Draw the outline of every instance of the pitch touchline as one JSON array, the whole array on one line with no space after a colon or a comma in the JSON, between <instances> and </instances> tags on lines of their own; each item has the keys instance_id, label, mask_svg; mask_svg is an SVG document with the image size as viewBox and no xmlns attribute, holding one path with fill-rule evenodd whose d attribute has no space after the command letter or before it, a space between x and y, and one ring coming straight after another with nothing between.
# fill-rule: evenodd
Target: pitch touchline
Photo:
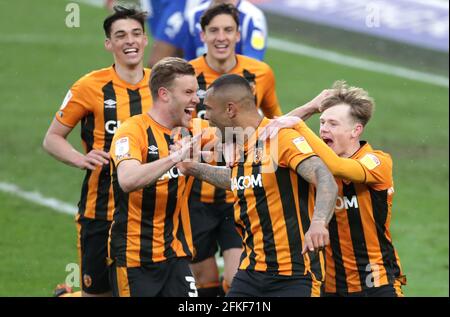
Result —
<instances>
[{"instance_id":1,"label":"pitch touchline","mask_svg":"<svg viewBox=\"0 0 450 317\"><path fill-rule=\"evenodd\" d=\"M324 60L334 63L351 67L385 74L422 82L449 88L449 80L447 77L414 70L383 63L371 61L359 58L348 56L342 54L327 50L315 48L301 44L294 43L284 40L270 37L268 43L268 47L272 49L299 55L307 56L312 58Z\"/></svg>"},{"instance_id":2,"label":"pitch touchline","mask_svg":"<svg viewBox=\"0 0 450 317\"><path fill-rule=\"evenodd\" d=\"M4 182L0 182L0 191L8 193L14 195L42 206L48 207L58 212L65 213L71 215L75 215L77 212L77 207L54 198L45 197L41 193L37 192L28 192L22 189L14 184Z\"/></svg>"},{"instance_id":3,"label":"pitch touchline","mask_svg":"<svg viewBox=\"0 0 450 317\"><path fill-rule=\"evenodd\" d=\"M77 212L77 207L67 203L54 198L45 197L38 192L29 192L22 189L14 184L4 182L0 182L0 191L17 196L21 198L36 204L50 208L58 212L67 214L71 215L75 215ZM219 267L223 267L223 259L217 256L217 262Z\"/></svg>"}]
</instances>

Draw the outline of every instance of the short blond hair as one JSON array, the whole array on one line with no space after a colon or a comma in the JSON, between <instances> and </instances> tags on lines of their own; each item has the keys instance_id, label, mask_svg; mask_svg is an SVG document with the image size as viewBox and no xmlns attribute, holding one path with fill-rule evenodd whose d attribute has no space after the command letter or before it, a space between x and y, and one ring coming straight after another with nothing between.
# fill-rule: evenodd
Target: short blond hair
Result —
<instances>
[{"instance_id":1,"label":"short blond hair","mask_svg":"<svg viewBox=\"0 0 450 317\"><path fill-rule=\"evenodd\" d=\"M357 87L348 86L344 80L339 80L334 83L332 88L333 92L331 96L323 100L320 106L320 111L322 112L334 106L345 104L350 107L350 114L354 120L360 123L364 126L368 123L374 111L375 107L374 99L369 96L367 91L361 88Z\"/></svg>"}]
</instances>

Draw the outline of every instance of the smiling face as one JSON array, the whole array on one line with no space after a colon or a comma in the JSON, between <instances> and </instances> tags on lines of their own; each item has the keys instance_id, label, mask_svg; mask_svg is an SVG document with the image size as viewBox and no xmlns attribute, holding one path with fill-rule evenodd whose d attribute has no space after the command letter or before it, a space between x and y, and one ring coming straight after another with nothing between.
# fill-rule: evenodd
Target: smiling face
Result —
<instances>
[{"instance_id":1,"label":"smiling face","mask_svg":"<svg viewBox=\"0 0 450 317\"><path fill-rule=\"evenodd\" d=\"M168 110L175 126L180 126L189 127L189 124L192 118L192 114L194 111L196 106L200 101L197 95L198 85L196 77L191 75L178 75L173 81L170 87L161 89L167 89Z\"/></svg>"},{"instance_id":2,"label":"smiling face","mask_svg":"<svg viewBox=\"0 0 450 317\"><path fill-rule=\"evenodd\" d=\"M202 40L207 46L208 55L221 62L224 62L230 59L234 58L236 44L240 39L240 34L238 30L238 26L232 16L228 14L219 14L213 18L201 33Z\"/></svg>"},{"instance_id":3,"label":"smiling face","mask_svg":"<svg viewBox=\"0 0 450 317\"><path fill-rule=\"evenodd\" d=\"M105 44L106 49L112 53L114 57L115 63L125 67L134 67L138 65L142 62L144 54L144 49L147 45L148 41L141 24L137 21L133 19L118 19L111 26L110 37L106 39Z\"/></svg>"},{"instance_id":4,"label":"smiling face","mask_svg":"<svg viewBox=\"0 0 450 317\"><path fill-rule=\"evenodd\" d=\"M338 104L340 105L333 106L325 110L320 117L320 137L339 157L349 157L354 153L355 145L359 143L359 137L363 129L362 124L355 122L350 113L350 106L343 104Z\"/></svg>"}]
</instances>

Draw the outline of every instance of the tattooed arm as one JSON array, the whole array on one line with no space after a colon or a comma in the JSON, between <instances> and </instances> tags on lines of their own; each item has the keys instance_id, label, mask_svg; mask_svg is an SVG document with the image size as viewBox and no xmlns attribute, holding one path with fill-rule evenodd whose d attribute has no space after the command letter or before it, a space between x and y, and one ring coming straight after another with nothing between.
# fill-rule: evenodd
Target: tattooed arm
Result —
<instances>
[{"instance_id":1,"label":"tattooed arm","mask_svg":"<svg viewBox=\"0 0 450 317\"><path fill-rule=\"evenodd\" d=\"M226 167L218 166L213 166L205 163L191 162L182 162L177 165L177 168L185 175L192 176L200 180L205 181L217 187L224 189L231 190L231 169Z\"/></svg>"},{"instance_id":2,"label":"tattooed arm","mask_svg":"<svg viewBox=\"0 0 450 317\"><path fill-rule=\"evenodd\" d=\"M336 202L337 194L337 185L332 175L320 158L313 156L300 163L297 169L297 173L308 182L312 184L316 187L316 198L314 211L310 227L305 234L305 243L302 252L311 251L322 248L329 243L329 236L327 228L327 225L333 214Z\"/></svg>"},{"instance_id":3,"label":"tattooed arm","mask_svg":"<svg viewBox=\"0 0 450 317\"><path fill-rule=\"evenodd\" d=\"M319 157L313 156L299 164L297 168L297 173L301 176L308 182L312 184L316 187L316 194L315 209L312 220L320 220L325 221L327 225L332 216L336 202L337 194L337 185L331 173Z\"/></svg>"}]
</instances>

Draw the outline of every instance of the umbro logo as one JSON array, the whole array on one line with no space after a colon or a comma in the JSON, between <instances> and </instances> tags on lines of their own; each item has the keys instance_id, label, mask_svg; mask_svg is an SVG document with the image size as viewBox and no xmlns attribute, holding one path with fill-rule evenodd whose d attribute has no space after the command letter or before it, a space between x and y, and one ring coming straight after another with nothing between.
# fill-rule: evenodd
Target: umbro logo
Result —
<instances>
[{"instance_id":1,"label":"umbro logo","mask_svg":"<svg viewBox=\"0 0 450 317\"><path fill-rule=\"evenodd\" d=\"M204 99L206 96L206 91L202 89L199 89L197 92L197 97L198 95L199 99Z\"/></svg>"},{"instance_id":2,"label":"umbro logo","mask_svg":"<svg viewBox=\"0 0 450 317\"><path fill-rule=\"evenodd\" d=\"M115 108L117 103L116 101L112 99L107 99L109 100L105 100L104 103L105 108Z\"/></svg>"},{"instance_id":3,"label":"umbro logo","mask_svg":"<svg viewBox=\"0 0 450 317\"><path fill-rule=\"evenodd\" d=\"M149 154L158 155L158 147L157 147L154 145L150 145L148 148L149 152L148 152Z\"/></svg>"}]
</instances>

